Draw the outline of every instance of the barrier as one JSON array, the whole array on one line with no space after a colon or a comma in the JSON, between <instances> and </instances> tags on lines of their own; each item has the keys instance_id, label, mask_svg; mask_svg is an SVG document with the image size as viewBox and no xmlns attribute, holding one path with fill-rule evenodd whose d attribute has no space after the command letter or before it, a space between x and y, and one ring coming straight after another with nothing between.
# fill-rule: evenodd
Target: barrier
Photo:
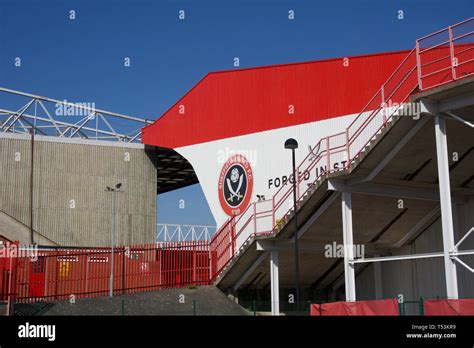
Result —
<instances>
[{"instance_id":1,"label":"barrier","mask_svg":"<svg viewBox=\"0 0 474 348\"><path fill-rule=\"evenodd\" d=\"M0 298L5 299L12 297L15 302L33 302L43 300L59 300L77 298L105 296L109 294L111 269L113 263L113 294L124 294L159 290L165 288L173 288L191 285L208 285L210 281L210 268L209 245L208 241L194 241L192 242L172 242L114 248L114 262L112 263L111 252L110 248L94 248L43 250L39 250L28 256L13 256L0 259L0 272L2 276L0 280Z\"/></svg>"},{"instance_id":2,"label":"barrier","mask_svg":"<svg viewBox=\"0 0 474 348\"><path fill-rule=\"evenodd\" d=\"M425 315L463 315L474 315L474 299L456 299L458 300L450 299L433 299L431 300L425 300L424 304L425 310Z\"/></svg>"},{"instance_id":3,"label":"barrier","mask_svg":"<svg viewBox=\"0 0 474 348\"><path fill-rule=\"evenodd\" d=\"M350 302L337 302L321 304L311 304L310 311L310 316L375 316L379 315L388 316L399 316L398 304L396 299L387 299L385 300L364 301Z\"/></svg>"},{"instance_id":4,"label":"barrier","mask_svg":"<svg viewBox=\"0 0 474 348\"><path fill-rule=\"evenodd\" d=\"M421 38L416 41L418 80L420 90L424 90L442 85L474 74L474 19L471 18L464 21Z\"/></svg>"}]
</instances>

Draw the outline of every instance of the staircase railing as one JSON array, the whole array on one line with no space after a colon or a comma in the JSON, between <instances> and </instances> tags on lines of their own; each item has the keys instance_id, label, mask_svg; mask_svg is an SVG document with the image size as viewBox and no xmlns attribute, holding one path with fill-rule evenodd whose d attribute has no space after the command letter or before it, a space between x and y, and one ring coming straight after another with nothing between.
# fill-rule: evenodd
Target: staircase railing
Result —
<instances>
[{"instance_id":1,"label":"staircase railing","mask_svg":"<svg viewBox=\"0 0 474 348\"><path fill-rule=\"evenodd\" d=\"M318 150L316 155L309 153L296 169L297 203L298 208L314 186L321 182L331 174L340 174L349 172L357 159L362 155L368 144L380 134L396 116L403 116L407 100L415 91L429 89L474 74L473 46L473 33L474 17L460 23L427 36L416 41L416 47L409 52L402 62L343 132L324 137L313 147ZM211 242L211 273L213 280L248 243L250 239L259 236L270 235L279 230L290 218L293 212L292 185L282 185L270 199L251 203L241 215L228 219L215 234ZM446 55L449 59L449 67L437 67L441 58L445 65ZM310 182L304 178L313 171L316 175L314 180ZM448 32L448 39L439 41ZM449 76L442 75L449 70Z\"/></svg>"},{"instance_id":2,"label":"staircase railing","mask_svg":"<svg viewBox=\"0 0 474 348\"><path fill-rule=\"evenodd\" d=\"M474 74L474 48L473 44L474 28L474 18L470 18L464 21L421 38L416 41L418 76L418 82L421 90L433 88Z\"/></svg>"}]
</instances>

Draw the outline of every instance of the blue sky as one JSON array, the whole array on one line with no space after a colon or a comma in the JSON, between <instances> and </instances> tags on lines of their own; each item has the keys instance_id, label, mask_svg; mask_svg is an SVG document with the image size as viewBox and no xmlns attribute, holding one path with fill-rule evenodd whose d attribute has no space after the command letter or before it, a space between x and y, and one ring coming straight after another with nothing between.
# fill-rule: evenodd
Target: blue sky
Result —
<instances>
[{"instance_id":1,"label":"blue sky","mask_svg":"<svg viewBox=\"0 0 474 348\"><path fill-rule=\"evenodd\" d=\"M241 67L277 64L412 48L415 39L474 15L474 0L451 1L431 0L386 1L242 0L132 1L46 0L40 1L0 0L0 86L69 101L94 102L98 108L155 120L209 71L232 69L233 58L239 56ZM160 195L158 199L158 223L215 224L199 184L184 189ZM15 57L21 57L22 68L14 67ZM288 10L295 10L295 20L288 20ZM179 10L185 10L185 20L178 19ZM76 20L69 20L70 9L75 11ZM124 57L130 57L130 67L124 67ZM178 208L180 199L185 200L185 209ZM399 10L403 11L403 19L398 19Z\"/></svg>"}]
</instances>

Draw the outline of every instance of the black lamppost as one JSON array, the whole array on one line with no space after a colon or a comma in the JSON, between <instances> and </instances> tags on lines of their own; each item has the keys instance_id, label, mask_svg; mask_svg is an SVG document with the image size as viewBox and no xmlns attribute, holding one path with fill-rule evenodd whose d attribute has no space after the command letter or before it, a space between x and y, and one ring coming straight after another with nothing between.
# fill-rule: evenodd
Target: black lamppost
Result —
<instances>
[{"instance_id":1,"label":"black lamppost","mask_svg":"<svg viewBox=\"0 0 474 348\"><path fill-rule=\"evenodd\" d=\"M116 203L116 192L124 192L120 189L123 184L119 183L115 185L115 189L108 186L106 188L106 192L112 192L112 219L111 242L111 256L109 284L109 297L113 297L114 267L114 255L115 233L115 225Z\"/></svg>"},{"instance_id":2,"label":"black lamppost","mask_svg":"<svg viewBox=\"0 0 474 348\"><path fill-rule=\"evenodd\" d=\"M293 186L293 197L294 219L294 227L295 233L294 231L295 245L295 271L296 293L296 309L299 310L299 265L298 236L297 210L296 189L296 182L298 174L296 172L295 155L295 151L298 147L298 143L294 138L290 138L286 140L284 145L285 149L291 149L292 153Z\"/></svg>"}]
</instances>

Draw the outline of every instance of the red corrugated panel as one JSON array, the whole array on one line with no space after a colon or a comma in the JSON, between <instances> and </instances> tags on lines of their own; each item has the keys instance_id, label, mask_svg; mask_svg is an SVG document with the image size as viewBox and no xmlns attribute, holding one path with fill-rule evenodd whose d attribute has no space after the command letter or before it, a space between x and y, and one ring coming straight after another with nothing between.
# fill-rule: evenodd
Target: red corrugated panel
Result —
<instances>
[{"instance_id":1,"label":"red corrugated panel","mask_svg":"<svg viewBox=\"0 0 474 348\"><path fill-rule=\"evenodd\" d=\"M153 124L144 128L142 132L142 142L151 145L174 148L268 130L316 121L349 114L359 113L367 102L407 55L408 51L398 51L386 53L328 60L210 73L205 77ZM294 105L294 115L288 113L289 105ZM180 106L184 106L184 114L180 114Z\"/></svg>"}]
</instances>

